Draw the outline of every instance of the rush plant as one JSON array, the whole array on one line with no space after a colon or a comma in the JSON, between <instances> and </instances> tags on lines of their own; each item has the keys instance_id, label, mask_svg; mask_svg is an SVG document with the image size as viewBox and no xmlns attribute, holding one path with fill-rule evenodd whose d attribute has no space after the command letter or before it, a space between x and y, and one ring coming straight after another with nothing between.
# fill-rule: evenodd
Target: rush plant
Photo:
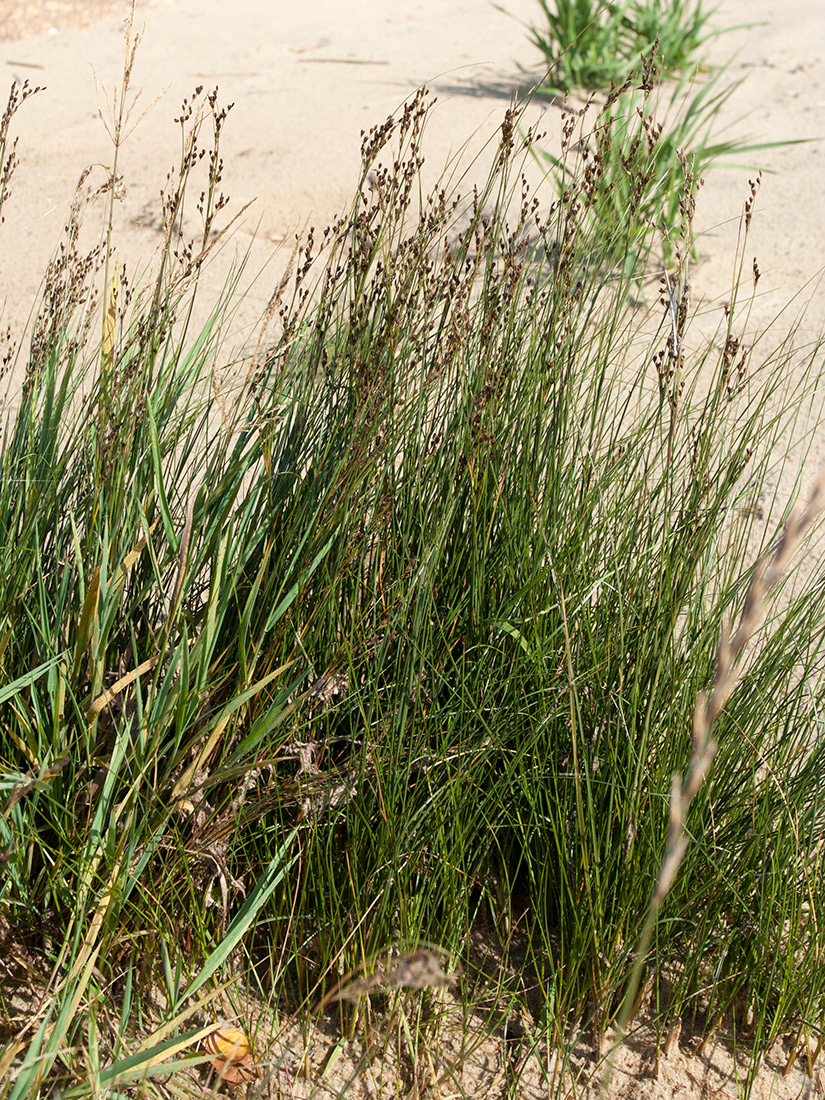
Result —
<instances>
[{"instance_id":1,"label":"rush plant","mask_svg":"<svg viewBox=\"0 0 825 1100\"><path fill-rule=\"evenodd\" d=\"M647 273L652 257L667 268L678 267L692 246L690 229L696 198L703 180L712 167L743 167L740 159L776 145L793 143L752 142L716 133L719 114L739 84L725 82L723 69L698 86L686 77L668 86L661 83L658 54L655 47L643 61L639 74L632 74L601 102L592 97L582 109L564 108L560 157L544 149L533 149L539 162L548 167L550 181L561 198L577 180L583 181L581 197L596 240L599 259L622 267L628 275ZM756 175L758 169L745 167Z\"/></svg>"},{"instance_id":2,"label":"rush plant","mask_svg":"<svg viewBox=\"0 0 825 1100\"><path fill-rule=\"evenodd\" d=\"M825 1004L822 681L825 580L820 565L794 590L773 577L760 590L768 623L749 632L749 656L715 712L697 708L696 697L720 684L719 635L747 612L761 549L793 580L782 533L791 506L771 490L784 471L800 492L822 390L822 348L744 331L751 286L739 286L712 342L692 340L690 295L683 269L668 276L680 293L648 311L630 308L626 272L604 278L616 255L591 214L602 176L592 170L602 137L549 204L522 180L536 134L520 136L521 108L507 110L481 179L450 166L429 190L420 177L428 99L422 91L363 138L356 201L322 235L305 238L271 298L255 350L235 361L222 338L236 302L233 282L216 294L202 326L190 329L194 296L208 294L206 219L219 214L218 156L199 157L202 128L218 135L226 113L202 88L184 106L183 163L161 198L166 235L157 278L142 295L127 271L110 288L100 252L78 255L75 216L49 277L0 442L0 774L2 989L0 1096L201 1095L232 1072L252 1090L326 1092L355 1096L379 1079L385 1094L451 1090L482 1042L510 1052L518 1013L525 1019L523 1057L510 1061L514 1092L569 1093L569 1054L583 1031L600 1041L638 981L653 1026L730 1034L760 1062L781 1035L809 1028ZM678 258L689 253L693 187L685 176ZM216 199L187 213L187 189ZM704 742L692 735L695 714L705 714ZM797 527L799 550L817 530Z\"/></svg>"},{"instance_id":3,"label":"rush plant","mask_svg":"<svg viewBox=\"0 0 825 1100\"><path fill-rule=\"evenodd\" d=\"M538 0L543 19L529 27L529 40L542 53L548 74L539 91L560 95L573 90L607 91L612 84L621 85L638 65L640 58L657 46L663 71L669 75L679 73L693 76L704 60L702 50L706 42L720 32L709 27L710 12L697 0Z\"/></svg>"}]
</instances>

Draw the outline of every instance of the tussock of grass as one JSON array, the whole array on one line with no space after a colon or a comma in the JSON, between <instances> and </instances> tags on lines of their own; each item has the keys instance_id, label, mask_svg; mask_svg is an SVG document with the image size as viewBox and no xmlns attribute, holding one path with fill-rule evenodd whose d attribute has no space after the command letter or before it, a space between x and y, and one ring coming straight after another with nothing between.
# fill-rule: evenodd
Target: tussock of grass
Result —
<instances>
[{"instance_id":1,"label":"tussock of grass","mask_svg":"<svg viewBox=\"0 0 825 1100\"><path fill-rule=\"evenodd\" d=\"M640 61L639 70L601 96L592 95L578 111L565 106L560 158L539 147L534 150L537 160L549 169L558 196L562 198L571 186L586 206L597 261L607 265L623 264L627 274L644 278L660 255L666 268L684 268L685 249L693 246L688 232L693 218L696 193L714 164L732 167L730 157L741 158L777 144L795 144L792 140L779 143L745 141L714 134L721 109L738 87L738 82L723 84L724 68L695 88L695 73L674 83L666 100L661 75L661 58L655 46ZM747 169L761 179L756 169Z\"/></svg>"},{"instance_id":2,"label":"tussock of grass","mask_svg":"<svg viewBox=\"0 0 825 1100\"><path fill-rule=\"evenodd\" d=\"M519 176L534 137L518 138L519 110L507 111L484 188L422 192L419 171L427 102L423 92L364 140L362 189L348 214L317 239L306 239L269 308L269 328L249 362L224 363L221 336L234 304L230 285L199 333L185 324L210 240L188 246L183 199L198 167L197 144L185 146L179 192L165 196L166 252L151 294L137 294L126 272L104 282L105 323L93 309L96 266L110 258L111 239L93 260L65 250L49 281L29 352L23 393L4 431L0 461L0 608L3 934L10 944L4 1094L16 1099L46 1089L80 1096L192 1065L185 1050L251 997L307 1023L321 1002L353 1033L361 1012L333 998L342 978L396 943L408 962L423 941L438 944L485 993L472 945L480 935L518 963L522 984L502 991L530 1016L540 1065L585 1024L600 1034L617 1017L635 966L659 1027L681 1018L700 1035L730 1018L758 1058L782 1032L811 1026L821 1011L821 642L825 586L818 571L757 637L750 663L714 721L714 765L685 802L683 865L658 906L649 947L640 941L668 840L672 779L690 765L696 697L714 684L719 631L740 614L753 573L746 550L758 535L754 505L783 460L775 449L819 385L820 349L795 349L790 337L754 363L730 354L739 314L733 302L719 351L688 351L689 301L682 272L658 326L630 307L624 276L608 273L586 214L586 175L545 209ZM406 1044L437 1042L433 1024L398 1004ZM786 514L777 508L763 519L766 547L776 546ZM225 118L214 96L190 124ZM218 153L203 162L217 203ZM38 992L22 1011L19 990L27 979Z\"/></svg>"},{"instance_id":3,"label":"tussock of grass","mask_svg":"<svg viewBox=\"0 0 825 1100\"><path fill-rule=\"evenodd\" d=\"M691 0L537 0L542 18L528 27L530 41L543 55L548 72L542 91L563 94L574 89L605 91L613 84L622 85L643 56L656 49L666 72L694 75L704 60L704 45L722 32L709 25L712 11Z\"/></svg>"}]
</instances>

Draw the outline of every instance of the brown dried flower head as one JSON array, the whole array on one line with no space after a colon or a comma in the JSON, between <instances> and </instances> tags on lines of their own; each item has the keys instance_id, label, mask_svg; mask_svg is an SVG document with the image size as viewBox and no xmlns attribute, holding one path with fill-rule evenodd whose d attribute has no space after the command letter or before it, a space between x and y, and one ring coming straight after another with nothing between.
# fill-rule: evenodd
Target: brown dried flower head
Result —
<instances>
[{"instance_id":1,"label":"brown dried flower head","mask_svg":"<svg viewBox=\"0 0 825 1100\"><path fill-rule=\"evenodd\" d=\"M401 955L378 967L373 975L349 982L337 991L332 999L339 1000L356 1000L377 988L405 988L413 990L421 990L427 988L442 988L450 985L457 980L458 973L447 973L444 969L444 959L440 954L428 949L421 949L413 953Z\"/></svg>"}]
</instances>

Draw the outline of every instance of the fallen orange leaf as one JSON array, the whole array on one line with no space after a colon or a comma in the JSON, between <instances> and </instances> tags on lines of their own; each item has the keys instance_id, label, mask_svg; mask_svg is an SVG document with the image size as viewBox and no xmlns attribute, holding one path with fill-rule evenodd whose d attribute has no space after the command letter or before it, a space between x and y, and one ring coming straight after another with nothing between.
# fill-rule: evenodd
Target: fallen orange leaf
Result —
<instances>
[{"instance_id":1,"label":"fallen orange leaf","mask_svg":"<svg viewBox=\"0 0 825 1100\"><path fill-rule=\"evenodd\" d=\"M223 1079L230 1084L240 1084L260 1075L254 1064L254 1057L248 1036L242 1029L225 1024L221 1024L204 1039L204 1049L213 1056L209 1061Z\"/></svg>"}]
</instances>

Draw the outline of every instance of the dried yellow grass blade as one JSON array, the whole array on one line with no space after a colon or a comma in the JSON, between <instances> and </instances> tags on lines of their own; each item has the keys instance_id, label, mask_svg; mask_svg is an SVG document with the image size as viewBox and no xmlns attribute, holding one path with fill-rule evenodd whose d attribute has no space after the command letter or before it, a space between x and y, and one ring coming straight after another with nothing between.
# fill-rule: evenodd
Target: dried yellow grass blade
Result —
<instances>
[{"instance_id":1,"label":"dried yellow grass blade","mask_svg":"<svg viewBox=\"0 0 825 1100\"><path fill-rule=\"evenodd\" d=\"M103 327L101 359L102 359L102 370L105 376L110 373L114 364L114 356L117 310L117 273L115 273L109 295Z\"/></svg>"}]
</instances>

